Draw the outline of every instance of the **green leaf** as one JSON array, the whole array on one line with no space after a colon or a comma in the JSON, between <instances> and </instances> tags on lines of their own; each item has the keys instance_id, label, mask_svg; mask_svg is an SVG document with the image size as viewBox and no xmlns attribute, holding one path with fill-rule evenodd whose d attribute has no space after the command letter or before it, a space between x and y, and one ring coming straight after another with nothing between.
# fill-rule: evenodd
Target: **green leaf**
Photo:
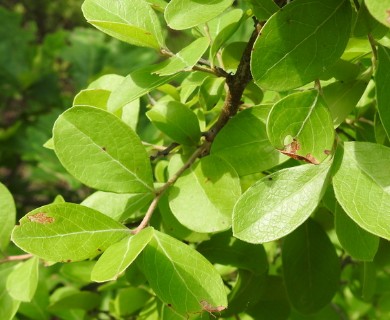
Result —
<instances>
[{"instance_id":1,"label":"green leaf","mask_svg":"<svg viewBox=\"0 0 390 320\"><path fill-rule=\"evenodd\" d=\"M366 142L346 142L344 145L344 153L341 164L333 179L333 182L336 198L350 218L356 222L360 227L380 237L390 240L390 217L388 213L390 212L390 174L387 168L390 166L390 148L385 147L380 145Z\"/></svg>"},{"instance_id":2,"label":"green leaf","mask_svg":"<svg viewBox=\"0 0 390 320\"><path fill-rule=\"evenodd\" d=\"M204 23L214 18L219 15L233 3L233 0L215 0L211 1L207 0L171 0L167 6L164 15L169 27L173 29L180 30L187 29Z\"/></svg>"},{"instance_id":3,"label":"green leaf","mask_svg":"<svg viewBox=\"0 0 390 320\"><path fill-rule=\"evenodd\" d=\"M148 156L139 138L133 130L109 112L96 108L84 106L70 108L61 115L54 124L53 135L55 151L63 166L75 177L88 186L106 191L125 193L151 193L153 189L152 173Z\"/></svg>"},{"instance_id":4,"label":"green leaf","mask_svg":"<svg viewBox=\"0 0 390 320\"><path fill-rule=\"evenodd\" d=\"M153 297L149 292L144 289L131 287L126 288L119 290L114 302L114 307L116 314L123 317L128 316L134 313L144 307L147 302Z\"/></svg>"},{"instance_id":5,"label":"green leaf","mask_svg":"<svg viewBox=\"0 0 390 320\"><path fill-rule=\"evenodd\" d=\"M73 106L87 106L96 107L102 109L106 109L107 103L108 100L111 93L110 91L101 89L87 89L79 92L75 97L73 102Z\"/></svg>"},{"instance_id":6,"label":"green leaf","mask_svg":"<svg viewBox=\"0 0 390 320\"><path fill-rule=\"evenodd\" d=\"M159 69L161 65L159 64L145 67L137 70L131 73L127 76L125 78L118 88L112 92L108 101L107 108L110 112L114 112L123 107L127 104L140 97L146 94L156 88L174 79L178 74L174 74L169 76L160 76L152 73Z\"/></svg>"},{"instance_id":7,"label":"green leaf","mask_svg":"<svg viewBox=\"0 0 390 320\"><path fill-rule=\"evenodd\" d=\"M374 0L365 0L364 2L367 7L368 10L374 18L387 27L390 28L390 0L380 0L382 1Z\"/></svg>"},{"instance_id":8,"label":"green leaf","mask_svg":"<svg viewBox=\"0 0 390 320\"><path fill-rule=\"evenodd\" d=\"M330 154L333 147L334 139L334 135L333 122L329 111L322 98L317 91L311 90L292 94L282 99L273 106L267 120L267 131L270 142L284 154L316 164L320 163Z\"/></svg>"},{"instance_id":9,"label":"green leaf","mask_svg":"<svg viewBox=\"0 0 390 320\"><path fill-rule=\"evenodd\" d=\"M225 161L218 157L214 156L209 156L203 158L198 162L191 166L177 181L174 186L169 189L169 197L170 207L173 213L180 223L192 230L203 233L213 232L217 232L229 229L231 225L231 217L234 205L241 193L239 179L237 174ZM178 157L174 157L169 166L169 171L173 173L184 164Z\"/></svg>"},{"instance_id":10,"label":"green leaf","mask_svg":"<svg viewBox=\"0 0 390 320\"><path fill-rule=\"evenodd\" d=\"M213 235L210 240L202 242L196 249L212 263L216 263L224 265L230 265L238 268L247 270L255 274L264 274L268 269L268 265L267 256L263 246L246 243L232 237L230 231L214 235Z\"/></svg>"},{"instance_id":11,"label":"green leaf","mask_svg":"<svg viewBox=\"0 0 390 320\"><path fill-rule=\"evenodd\" d=\"M372 234L359 227L344 211L337 203L335 210L335 229L336 233L341 245L348 253L354 259L364 261L371 261L373 260L378 249L379 243L379 238Z\"/></svg>"},{"instance_id":12,"label":"green leaf","mask_svg":"<svg viewBox=\"0 0 390 320\"><path fill-rule=\"evenodd\" d=\"M47 307L50 312L55 312L59 311L72 309L91 310L99 306L101 298L98 294L94 292L84 291L79 291L75 289L68 292L64 292L64 294L60 296Z\"/></svg>"},{"instance_id":13,"label":"green leaf","mask_svg":"<svg viewBox=\"0 0 390 320\"><path fill-rule=\"evenodd\" d=\"M143 0L130 0L123 2L113 2L109 0L85 0L82 6L83 13L88 22L95 26L98 29L118 39L134 45L149 47L157 49L164 46L161 27L157 16L148 3Z\"/></svg>"},{"instance_id":14,"label":"green leaf","mask_svg":"<svg viewBox=\"0 0 390 320\"><path fill-rule=\"evenodd\" d=\"M390 79L390 49L380 45L378 45L378 66L377 71L375 77L376 95L377 101L377 106L381 121L386 132L388 137L390 138L390 113L388 109L388 103L390 100L390 92L388 86Z\"/></svg>"},{"instance_id":15,"label":"green leaf","mask_svg":"<svg viewBox=\"0 0 390 320\"><path fill-rule=\"evenodd\" d=\"M339 260L334 247L324 230L318 224L311 220L308 221L284 239L282 250L283 274L288 296L291 303L298 312L305 314L309 314L317 312L325 306L331 301L339 286L340 268Z\"/></svg>"},{"instance_id":16,"label":"green leaf","mask_svg":"<svg viewBox=\"0 0 390 320\"><path fill-rule=\"evenodd\" d=\"M147 228L135 235L127 237L109 247L98 260L91 274L91 280L97 282L102 282L117 279L120 274L125 271L128 266L134 261L153 237L153 228Z\"/></svg>"},{"instance_id":17,"label":"green leaf","mask_svg":"<svg viewBox=\"0 0 390 320\"><path fill-rule=\"evenodd\" d=\"M237 172L241 176L259 172L269 169L287 160L288 158L273 148L268 139L265 124L262 118L265 108L261 107L254 107L243 111L230 120L227 124L219 133L216 137L212 145L211 154L220 157L230 164Z\"/></svg>"},{"instance_id":18,"label":"green leaf","mask_svg":"<svg viewBox=\"0 0 390 320\"><path fill-rule=\"evenodd\" d=\"M208 33L212 40L210 51L210 59L214 59L218 51L221 47L237 30L240 25L241 20L243 16L243 11L240 9L232 9L226 13L221 16L214 19L208 23Z\"/></svg>"},{"instance_id":19,"label":"green leaf","mask_svg":"<svg viewBox=\"0 0 390 320\"><path fill-rule=\"evenodd\" d=\"M279 8L273 0L249 0L250 3L255 16L260 21L264 21L268 20L271 16L279 10Z\"/></svg>"},{"instance_id":20,"label":"green leaf","mask_svg":"<svg viewBox=\"0 0 390 320\"><path fill-rule=\"evenodd\" d=\"M272 16L263 27L259 36L255 43L251 59L251 69L254 80L263 89L282 91L296 88L316 79L342 55L350 35L351 21L351 8L349 0L301 0L291 2Z\"/></svg>"},{"instance_id":21,"label":"green leaf","mask_svg":"<svg viewBox=\"0 0 390 320\"><path fill-rule=\"evenodd\" d=\"M249 306L256 304L261 298L264 293L266 278L266 274L259 275L248 271L239 269L237 272L238 274L238 278L232 290L229 294L228 298L229 302L229 308L225 310L223 314L224 318L228 316L233 316L242 312L245 312Z\"/></svg>"},{"instance_id":22,"label":"green leaf","mask_svg":"<svg viewBox=\"0 0 390 320\"><path fill-rule=\"evenodd\" d=\"M8 269L4 269L0 270L0 319L5 320L13 320L16 313L19 307L20 303L20 301L13 299L8 292L6 288L6 286L7 278L12 271L14 269L10 268L6 268Z\"/></svg>"},{"instance_id":23,"label":"green leaf","mask_svg":"<svg viewBox=\"0 0 390 320\"><path fill-rule=\"evenodd\" d=\"M12 230L15 224L16 214L16 210L14 201L12 196L8 189L0 182L0 222L1 220L0 229L0 251L5 251L9 243Z\"/></svg>"},{"instance_id":24,"label":"green leaf","mask_svg":"<svg viewBox=\"0 0 390 320\"><path fill-rule=\"evenodd\" d=\"M61 265L60 273L63 277L69 280L73 283L77 285L84 286L91 282L91 273L96 261L81 261L77 262L69 263Z\"/></svg>"},{"instance_id":25,"label":"green leaf","mask_svg":"<svg viewBox=\"0 0 390 320\"><path fill-rule=\"evenodd\" d=\"M330 166L330 163L324 163L318 166L305 165L284 169L261 179L244 193L238 201L235 206L233 214L233 235L241 240L252 243L262 243L276 240L290 233L303 223L317 207L327 186L327 177Z\"/></svg>"},{"instance_id":26,"label":"green leaf","mask_svg":"<svg viewBox=\"0 0 390 320\"><path fill-rule=\"evenodd\" d=\"M177 73L181 71L190 71L194 65L198 62L207 49L210 43L209 39L207 37L203 37L197 39L177 53L172 57L165 61L160 64L158 69L153 72L161 76L166 76L171 75Z\"/></svg>"},{"instance_id":27,"label":"green leaf","mask_svg":"<svg viewBox=\"0 0 390 320\"><path fill-rule=\"evenodd\" d=\"M130 218L131 219L138 219L137 211L141 209L147 205L153 198L152 194L137 193L129 194L122 194L97 191L85 199L81 204L83 205L101 212L115 220L120 222L125 221Z\"/></svg>"},{"instance_id":28,"label":"green leaf","mask_svg":"<svg viewBox=\"0 0 390 320\"><path fill-rule=\"evenodd\" d=\"M326 103L328 107L333 120L333 124L335 128L339 126L346 118L357 104L364 92L366 88L368 83L362 80L355 80L346 82L342 81L335 82L327 86L323 87L323 96Z\"/></svg>"},{"instance_id":29,"label":"green leaf","mask_svg":"<svg viewBox=\"0 0 390 320\"><path fill-rule=\"evenodd\" d=\"M226 292L221 277L208 260L196 251L187 245L169 236L154 230L154 236L142 253L140 257L140 265L151 287L159 298L166 304L170 306L175 312L185 317L195 313L199 313L203 311L201 303L205 301L210 305L215 307L220 306L227 307L227 301Z\"/></svg>"},{"instance_id":30,"label":"green leaf","mask_svg":"<svg viewBox=\"0 0 390 320\"><path fill-rule=\"evenodd\" d=\"M129 229L101 213L92 209L80 205L69 203L61 203L43 206L32 211L25 216L20 220L20 224L15 227L12 234L12 241L24 251L29 252L49 261L64 262L83 260L94 257L129 234Z\"/></svg>"},{"instance_id":31,"label":"green leaf","mask_svg":"<svg viewBox=\"0 0 390 320\"><path fill-rule=\"evenodd\" d=\"M157 128L170 137L174 141L184 145L192 146L196 146L199 142L201 135L198 119L194 112L185 105L176 101L170 101L166 103L157 103L151 110L146 113L147 117L155 124Z\"/></svg>"},{"instance_id":32,"label":"green leaf","mask_svg":"<svg viewBox=\"0 0 390 320\"><path fill-rule=\"evenodd\" d=\"M7 285L6 283L7 290L10 296L16 300L30 302L33 297L37 288L39 275L38 271L39 261L38 257L34 257L24 262L19 264L10 274L7 279Z\"/></svg>"}]
</instances>

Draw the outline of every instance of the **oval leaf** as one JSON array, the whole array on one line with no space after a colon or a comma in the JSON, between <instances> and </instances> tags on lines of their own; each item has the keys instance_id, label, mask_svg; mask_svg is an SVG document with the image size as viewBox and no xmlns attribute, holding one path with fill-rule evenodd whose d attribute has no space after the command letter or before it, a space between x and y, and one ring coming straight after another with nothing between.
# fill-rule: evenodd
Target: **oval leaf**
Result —
<instances>
[{"instance_id":1,"label":"oval leaf","mask_svg":"<svg viewBox=\"0 0 390 320\"><path fill-rule=\"evenodd\" d=\"M153 189L152 171L147 153L140 140L133 130L112 114L101 109L86 106L71 108L63 113L54 124L53 135L55 151L63 166L75 177L88 186L105 191L124 193L151 193Z\"/></svg>"},{"instance_id":2,"label":"oval leaf","mask_svg":"<svg viewBox=\"0 0 390 320\"><path fill-rule=\"evenodd\" d=\"M294 167L282 170L260 180L242 195L235 206L233 216L233 232L234 236L244 241L252 243L260 243L272 241L280 238L290 233L298 227L308 218L318 205L327 186L327 177L330 166L330 163L325 163L319 166L307 165Z\"/></svg>"},{"instance_id":3,"label":"oval leaf","mask_svg":"<svg viewBox=\"0 0 390 320\"><path fill-rule=\"evenodd\" d=\"M212 145L211 154L221 157L231 165L237 172L241 176L259 172L269 169L279 164L288 159L288 158L276 150L270 143L267 136L265 122L261 119L265 108L261 107L254 107L243 111L230 120L227 124L219 133L216 137Z\"/></svg>"},{"instance_id":4,"label":"oval leaf","mask_svg":"<svg viewBox=\"0 0 390 320\"><path fill-rule=\"evenodd\" d=\"M342 55L349 39L351 24L351 8L349 0L303 0L292 2L274 14L263 27L259 36L255 43L251 59L251 69L254 80L261 88L279 91L283 91L299 87L317 78Z\"/></svg>"},{"instance_id":5,"label":"oval leaf","mask_svg":"<svg viewBox=\"0 0 390 320\"><path fill-rule=\"evenodd\" d=\"M290 300L295 309L301 313L306 314L317 312L325 306L331 301L339 286L340 268L340 263L334 247L324 230L318 224L310 220L288 236L283 240L282 254L283 272L287 293Z\"/></svg>"},{"instance_id":6,"label":"oval leaf","mask_svg":"<svg viewBox=\"0 0 390 320\"><path fill-rule=\"evenodd\" d=\"M336 233L341 245L348 253L354 259L364 261L372 261L374 258L379 246L379 237L372 234L359 227L344 211L338 203L335 209L335 229Z\"/></svg>"},{"instance_id":7,"label":"oval leaf","mask_svg":"<svg viewBox=\"0 0 390 320\"><path fill-rule=\"evenodd\" d=\"M223 160L217 157L211 156L203 158L184 173L169 191L169 197L170 207L174 215L180 223L192 230L203 233L223 231L229 229L231 225L231 218L234 205L241 193L240 185L237 173ZM181 167L184 164L179 160L176 164L170 163L170 172L175 171L171 168Z\"/></svg>"},{"instance_id":8,"label":"oval leaf","mask_svg":"<svg viewBox=\"0 0 390 320\"><path fill-rule=\"evenodd\" d=\"M176 101L171 101L167 103L158 103L149 111L147 113L148 118L155 124L157 128L167 135L176 142L185 145L197 145L201 136L201 133L198 119L194 112L189 109L186 105Z\"/></svg>"},{"instance_id":9,"label":"oval leaf","mask_svg":"<svg viewBox=\"0 0 390 320\"><path fill-rule=\"evenodd\" d=\"M220 14L232 4L234 0L215 0L211 1L207 0L171 0L167 6L165 12L165 18L170 28L178 30L187 29L206 22L214 18Z\"/></svg>"},{"instance_id":10,"label":"oval leaf","mask_svg":"<svg viewBox=\"0 0 390 320\"><path fill-rule=\"evenodd\" d=\"M174 74L169 76L160 76L152 73L161 67L161 64L144 67L129 74L115 90L113 90L111 94L107 103L107 108L110 112L114 112L121 108L125 106L129 103L142 96L146 94L152 90L168 82L175 78L178 74Z\"/></svg>"},{"instance_id":11,"label":"oval leaf","mask_svg":"<svg viewBox=\"0 0 390 320\"><path fill-rule=\"evenodd\" d=\"M364 2L367 7L368 10L372 16L384 25L389 28L390 28L390 0L365 0Z\"/></svg>"},{"instance_id":12,"label":"oval leaf","mask_svg":"<svg viewBox=\"0 0 390 320\"><path fill-rule=\"evenodd\" d=\"M158 49L164 45L159 19L148 3L143 0L137 0L117 1L113 2L109 0L85 0L82 6L83 13L88 22L100 30L118 39L134 45L141 46L150 47Z\"/></svg>"},{"instance_id":13,"label":"oval leaf","mask_svg":"<svg viewBox=\"0 0 390 320\"><path fill-rule=\"evenodd\" d=\"M208 260L199 253L187 245L165 234L154 230L154 236L142 253L140 257L140 265L151 287L159 298L166 304L170 306L174 312L186 317L190 315L204 311L203 303L207 302L208 306L227 308L227 301L226 292L221 277Z\"/></svg>"},{"instance_id":14,"label":"oval leaf","mask_svg":"<svg viewBox=\"0 0 390 320\"><path fill-rule=\"evenodd\" d=\"M333 179L333 182L336 198L350 218L356 222L361 227L369 232L386 239L390 240L390 174L388 169L390 166L390 148L385 147L380 145L366 142L346 142L344 145L344 153L341 164Z\"/></svg>"},{"instance_id":15,"label":"oval leaf","mask_svg":"<svg viewBox=\"0 0 390 320\"><path fill-rule=\"evenodd\" d=\"M20 220L20 224L15 227L12 234L12 241L18 246L25 251L36 255L46 260L58 262L66 262L82 260L94 257L129 234L129 229L101 213L92 209L80 205L69 203L58 203L44 206L34 210L29 213Z\"/></svg>"},{"instance_id":16,"label":"oval leaf","mask_svg":"<svg viewBox=\"0 0 390 320\"><path fill-rule=\"evenodd\" d=\"M207 37L203 37L198 39L193 42L169 59L159 64L159 68L152 72L161 76L165 76L174 74L181 71L187 71L191 70L193 66L197 63L207 49L210 43L209 39Z\"/></svg>"},{"instance_id":17,"label":"oval leaf","mask_svg":"<svg viewBox=\"0 0 390 320\"><path fill-rule=\"evenodd\" d=\"M108 248L99 259L92 271L91 278L92 281L101 282L118 279L117 278L137 257L142 251L151 239L153 235L153 228L146 228L137 234L123 239L120 242L116 243Z\"/></svg>"},{"instance_id":18,"label":"oval leaf","mask_svg":"<svg viewBox=\"0 0 390 320\"><path fill-rule=\"evenodd\" d=\"M10 240L11 233L15 223L16 215L16 210L14 201L12 196L8 189L0 182L0 222L1 220L0 229L0 252L4 252L8 245Z\"/></svg>"},{"instance_id":19,"label":"oval leaf","mask_svg":"<svg viewBox=\"0 0 390 320\"><path fill-rule=\"evenodd\" d=\"M34 257L17 266L10 274L7 279L7 290L11 297L17 300L27 302L31 301L34 295L37 288L39 272L38 271L39 261L38 257Z\"/></svg>"},{"instance_id":20,"label":"oval leaf","mask_svg":"<svg viewBox=\"0 0 390 320\"><path fill-rule=\"evenodd\" d=\"M289 95L274 105L268 117L267 124L267 131L270 142L283 153L293 158L316 164L321 163L331 152L334 141L334 136L333 121L329 111L320 95L317 91L313 90Z\"/></svg>"},{"instance_id":21,"label":"oval leaf","mask_svg":"<svg viewBox=\"0 0 390 320\"><path fill-rule=\"evenodd\" d=\"M380 116L381 121L388 137L390 138L390 114L389 110L390 92L388 85L390 81L390 49L380 45L378 47L378 66L375 78L376 94L378 111ZM390 5L389 8L390 11Z\"/></svg>"}]
</instances>

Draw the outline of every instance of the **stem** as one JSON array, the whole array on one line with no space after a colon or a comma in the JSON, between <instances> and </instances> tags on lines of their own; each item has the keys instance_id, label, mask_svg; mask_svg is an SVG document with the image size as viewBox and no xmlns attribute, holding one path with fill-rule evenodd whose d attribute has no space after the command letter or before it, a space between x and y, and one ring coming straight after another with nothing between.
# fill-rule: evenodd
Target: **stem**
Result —
<instances>
[{"instance_id":1,"label":"stem","mask_svg":"<svg viewBox=\"0 0 390 320\"><path fill-rule=\"evenodd\" d=\"M223 108L219 117L211 129L204 134L205 140L202 145L198 147L183 166L159 189L155 192L155 196L146 213L143 219L137 228L131 231L131 233L136 234L138 233L148 225L153 213L157 207L159 201L164 192L177 181L178 178L195 162L197 158L204 156L208 154L214 139L220 130L225 126L229 119L235 115L242 103L241 101L242 95L246 86L252 79L250 68L250 59L254 43L259 33L261 25L256 22L256 26L245 49L236 72L235 75L227 74L226 79L226 96ZM160 51L165 55L174 56L174 53L164 49ZM226 73L222 68L224 73Z\"/></svg>"},{"instance_id":2,"label":"stem","mask_svg":"<svg viewBox=\"0 0 390 320\"><path fill-rule=\"evenodd\" d=\"M169 146L165 148L159 149L156 155L154 155L150 156L150 160L154 160L158 158L158 157L162 157L166 156L174 149L179 146L179 143L174 142L169 145Z\"/></svg>"},{"instance_id":3,"label":"stem","mask_svg":"<svg viewBox=\"0 0 390 320\"><path fill-rule=\"evenodd\" d=\"M197 158L201 156L205 151L209 149L209 143L206 141L198 148L196 150L182 167L164 184L161 188L156 191L156 194L145 215L139 226L135 229L131 231L134 235L138 233L147 226L151 218L154 211L157 207L159 201L161 197L168 188L175 183L180 176L195 162Z\"/></svg>"},{"instance_id":4,"label":"stem","mask_svg":"<svg viewBox=\"0 0 390 320\"><path fill-rule=\"evenodd\" d=\"M377 55L376 41L375 40L370 33L367 35L373 54L372 61L374 69L375 71L376 67L376 63L378 58Z\"/></svg>"},{"instance_id":5,"label":"stem","mask_svg":"<svg viewBox=\"0 0 390 320\"><path fill-rule=\"evenodd\" d=\"M0 264L3 263L11 262L16 261L26 260L31 258L34 256L31 254L22 254L24 255L10 256L9 256L5 258L0 260Z\"/></svg>"}]
</instances>

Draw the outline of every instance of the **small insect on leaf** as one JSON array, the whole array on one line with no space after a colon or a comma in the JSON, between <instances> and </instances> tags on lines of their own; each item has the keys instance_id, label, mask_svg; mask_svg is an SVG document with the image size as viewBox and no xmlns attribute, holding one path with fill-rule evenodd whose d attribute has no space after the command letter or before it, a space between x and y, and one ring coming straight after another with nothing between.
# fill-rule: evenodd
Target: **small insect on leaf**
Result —
<instances>
[{"instance_id":1,"label":"small insect on leaf","mask_svg":"<svg viewBox=\"0 0 390 320\"><path fill-rule=\"evenodd\" d=\"M52 217L47 216L46 213L42 212L39 212L39 213L32 215L26 217L32 222L38 223L41 224L48 224L53 223L55 219Z\"/></svg>"},{"instance_id":2,"label":"small insect on leaf","mask_svg":"<svg viewBox=\"0 0 390 320\"><path fill-rule=\"evenodd\" d=\"M222 306L213 306L209 304L206 300L202 300L201 302L200 300L201 307L202 305L202 310L207 312L214 317L216 317L211 313L217 312L221 312L227 308L228 307Z\"/></svg>"}]
</instances>

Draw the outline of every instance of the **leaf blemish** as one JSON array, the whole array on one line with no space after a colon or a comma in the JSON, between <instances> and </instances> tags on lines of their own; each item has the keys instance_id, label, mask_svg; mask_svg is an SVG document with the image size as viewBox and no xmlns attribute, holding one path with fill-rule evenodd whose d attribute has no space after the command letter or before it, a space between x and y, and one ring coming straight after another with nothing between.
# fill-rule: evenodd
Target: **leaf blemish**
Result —
<instances>
[{"instance_id":1,"label":"leaf blemish","mask_svg":"<svg viewBox=\"0 0 390 320\"><path fill-rule=\"evenodd\" d=\"M387 17L386 21L390 24L390 9L385 11L387 12L386 13L388 17Z\"/></svg>"},{"instance_id":2,"label":"leaf blemish","mask_svg":"<svg viewBox=\"0 0 390 320\"><path fill-rule=\"evenodd\" d=\"M216 312L220 312L226 309L226 307L224 306L213 306L209 304L206 300L202 300L201 302L200 300L201 307L202 305L202 310L207 312L214 317L216 317L211 313Z\"/></svg>"},{"instance_id":3,"label":"leaf blemish","mask_svg":"<svg viewBox=\"0 0 390 320\"><path fill-rule=\"evenodd\" d=\"M45 214L47 213L41 212L38 213L34 215L27 216L28 219L32 222L38 223L41 224L50 224L54 222L56 220L52 217L50 217Z\"/></svg>"},{"instance_id":4,"label":"leaf blemish","mask_svg":"<svg viewBox=\"0 0 390 320\"><path fill-rule=\"evenodd\" d=\"M324 150L324 154L328 155L331 154L331 150Z\"/></svg>"}]
</instances>

